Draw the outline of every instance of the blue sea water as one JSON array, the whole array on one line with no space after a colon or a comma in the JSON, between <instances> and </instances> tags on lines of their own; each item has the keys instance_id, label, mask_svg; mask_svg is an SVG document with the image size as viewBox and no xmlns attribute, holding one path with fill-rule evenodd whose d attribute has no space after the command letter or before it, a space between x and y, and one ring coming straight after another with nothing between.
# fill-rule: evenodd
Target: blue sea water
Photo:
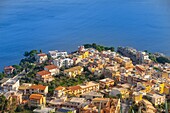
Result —
<instances>
[{"instance_id":1,"label":"blue sea water","mask_svg":"<svg viewBox=\"0 0 170 113\"><path fill-rule=\"evenodd\" d=\"M95 42L99 44L110 46L131 46L140 50L147 50L153 52L161 52L170 55L170 0L0 0L0 69L7 65L17 64L23 56L24 51L28 51L34 49L42 49L45 53L49 50L55 50L53 49L72 51L76 49L78 45Z\"/></svg>"}]
</instances>

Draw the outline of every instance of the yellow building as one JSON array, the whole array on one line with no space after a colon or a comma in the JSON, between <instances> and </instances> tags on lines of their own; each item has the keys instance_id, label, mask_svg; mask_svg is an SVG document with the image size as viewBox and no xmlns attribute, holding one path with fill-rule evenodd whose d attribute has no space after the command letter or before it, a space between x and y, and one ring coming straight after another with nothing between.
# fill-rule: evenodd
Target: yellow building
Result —
<instances>
[{"instance_id":1,"label":"yellow building","mask_svg":"<svg viewBox=\"0 0 170 113\"><path fill-rule=\"evenodd\" d=\"M70 94L71 95L77 95L81 93L81 87L79 86L70 86L69 88L68 86L66 93Z\"/></svg>"},{"instance_id":2,"label":"yellow building","mask_svg":"<svg viewBox=\"0 0 170 113\"><path fill-rule=\"evenodd\" d=\"M120 64L123 62L123 59L119 57L115 57L114 60Z\"/></svg>"},{"instance_id":3,"label":"yellow building","mask_svg":"<svg viewBox=\"0 0 170 113\"><path fill-rule=\"evenodd\" d=\"M133 100L137 103L142 100L143 95L142 94L138 92L134 92L133 95Z\"/></svg>"},{"instance_id":4,"label":"yellow building","mask_svg":"<svg viewBox=\"0 0 170 113\"><path fill-rule=\"evenodd\" d=\"M76 85L78 86L63 87L60 86L55 89L54 94L59 97L66 95L64 94L75 95L79 95L85 93L87 93L93 91L98 91L99 89L99 84L92 81L90 82L85 83L87 84Z\"/></svg>"},{"instance_id":5,"label":"yellow building","mask_svg":"<svg viewBox=\"0 0 170 113\"><path fill-rule=\"evenodd\" d=\"M151 88L153 84L149 82L142 82L142 85L141 83L137 83L138 86L141 86L145 88L144 90L140 90L145 93L149 93L151 90Z\"/></svg>"},{"instance_id":6,"label":"yellow building","mask_svg":"<svg viewBox=\"0 0 170 113\"><path fill-rule=\"evenodd\" d=\"M131 60L130 59L128 60L124 60L122 61L122 65L127 69L128 69L132 68L133 70L134 66Z\"/></svg>"},{"instance_id":7,"label":"yellow building","mask_svg":"<svg viewBox=\"0 0 170 113\"><path fill-rule=\"evenodd\" d=\"M46 97L42 96L44 95L38 94L31 94L29 98L29 106L36 106L34 107L41 106L45 106L46 102Z\"/></svg>"},{"instance_id":8,"label":"yellow building","mask_svg":"<svg viewBox=\"0 0 170 113\"><path fill-rule=\"evenodd\" d=\"M117 86L119 87L114 87L109 94L111 96L116 96L121 95L122 98L128 98L129 97L129 93L130 93L128 89L121 87Z\"/></svg>"},{"instance_id":9,"label":"yellow building","mask_svg":"<svg viewBox=\"0 0 170 113\"><path fill-rule=\"evenodd\" d=\"M109 78L104 78L106 79L99 80L100 88L105 88L112 87L114 84L114 80Z\"/></svg>"},{"instance_id":10,"label":"yellow building","mask_svg":"<svg viewBox=\"0 0 170 113\"><path fill-rule=\"evenodd\" d=\"M81 53L80 54L79 58L84 59L88 57L89 57L89 53L90 52L86 51Z\"/></svg>"},{"instance_id":11,"label":"yellow building","mask_svg":"<svg viewBox=\"0 0 170 113\"><path fill-rule=\"evenodd\" d=\"M164 83L160 83L159 86L159 92L160 94L164 93L164 89L165 85Z\"/></svg>"},{"instance_id":12,"label":"yellow building","mask_svg":"<svg viewBox=\"0 0 170 113\"><path fill-rule=\"evenodd\" d=\"M81 75L84 69L82 69L84 68L80 66L76 66L74 67L73 67L69 69L64 70L64 75L71 77L74 77L78 75Z\"/></svg>"},{"instance_id":13,"label":"yellow building","mask_svg":"<svg viewBox=\"0 0 170 113\"><path fill-rule=\"evenodd\" d=\"M162 78L166 78L166 79L170 78L170 71L164 71L162 74Z\"/></svg>"}]
</instances>

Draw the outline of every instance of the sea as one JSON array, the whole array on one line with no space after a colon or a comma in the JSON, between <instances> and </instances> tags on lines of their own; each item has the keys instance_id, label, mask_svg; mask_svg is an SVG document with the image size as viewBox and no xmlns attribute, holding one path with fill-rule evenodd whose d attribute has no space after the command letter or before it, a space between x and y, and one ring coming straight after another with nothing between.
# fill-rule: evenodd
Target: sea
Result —
<instances>
[{"instance_id":1,"label":"sea","mask_svg":"<svg viewBox=\"0 0 170 113\"><path fill-rule=\"evenodd\" d=\"M5 66L16 64L24 57L23 55L25 51L29 51L33 49L42 50L43 52L47 52L50 50L64 50L70 52L76 50L78 46L83 44L90 43L95 43L107 46L112 46L116 47L121 46L127 46L136 48L138 50L147 50L150 52L160 52L170 56L170 0L0 0L0 71Z\"/></svg>"}]
</instances>

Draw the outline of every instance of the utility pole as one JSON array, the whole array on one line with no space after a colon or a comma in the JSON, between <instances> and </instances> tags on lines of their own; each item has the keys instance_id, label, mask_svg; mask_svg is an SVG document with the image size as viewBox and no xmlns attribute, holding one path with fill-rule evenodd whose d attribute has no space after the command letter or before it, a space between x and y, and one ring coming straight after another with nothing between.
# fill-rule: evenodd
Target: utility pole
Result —
<instances>
[{"instance_id":1,"label":"utility pole","mask_svg":"<svg viewBox=\"0 0 170 113\"><path fill-rule=\"evenodd\" d=\"M168 113L168 109L167 100L165 100L165 109L166 111L164 112Z\"/></svg>"},{"instance_id":2,"label":"utility pole","mask_svg":"<svg viewBox=\"0 0 170 113\"><path fill-rule=\"evenodd\" d=\"M120 101L120 113L123 113L122 109L121 98Z\"/></svg>"},{"instance_id":3,"label":"utility pole","mask_svg":"<svg viewBox=\"0 0 170 113\"><path fill-rule=\"evenodd\" d=\"M101 102L100 100L99 110L98 108L98 113L100 113L101 109Z\"/></svg>"}]
</instances>

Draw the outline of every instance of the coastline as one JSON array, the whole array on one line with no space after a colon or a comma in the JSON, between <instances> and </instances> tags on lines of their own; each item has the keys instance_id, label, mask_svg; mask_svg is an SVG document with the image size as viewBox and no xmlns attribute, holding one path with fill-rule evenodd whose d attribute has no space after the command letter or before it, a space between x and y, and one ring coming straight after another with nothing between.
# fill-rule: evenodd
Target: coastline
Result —
<instances>
[{"instance_id":1,"label":"coastline","mask_svg":"<svg viewBox=\"0 0 170 113\"><path fill-rule=\"evenodd\" d=\"M2 63L0 64L4 64L0 66L0 72L2 72L4 67L6 66L13 65L18 65L20 62L24 57L23 54L25 53L21 53L21 55L19 55L20 56L15 59L16 60L11 60L7 63ZM157 51L158 52L151 52L153 54L159 54L164 56L170 59L170 55L169 54L165 54ZM69 48L68 50L67 48L67 52L70 53L74 52L76 50L74 49ZM116 52L117 50L117 48L120 47L127 47L132 48L134 47L124 46L115 46L114 48ZM48 51L51 51L46 49L46 50L43 52L48 53ZM138 49L134 48L135 49L138 51L139 51ZM146 50L139 50L141 51L145 51ZM151 51L147 50L149 52ZM103 44L98 44L101 45ZM106 47L108 47L107 45ZM15 55L17 56L19 56L17 55Z\"/></svg>"}]
</instances>

